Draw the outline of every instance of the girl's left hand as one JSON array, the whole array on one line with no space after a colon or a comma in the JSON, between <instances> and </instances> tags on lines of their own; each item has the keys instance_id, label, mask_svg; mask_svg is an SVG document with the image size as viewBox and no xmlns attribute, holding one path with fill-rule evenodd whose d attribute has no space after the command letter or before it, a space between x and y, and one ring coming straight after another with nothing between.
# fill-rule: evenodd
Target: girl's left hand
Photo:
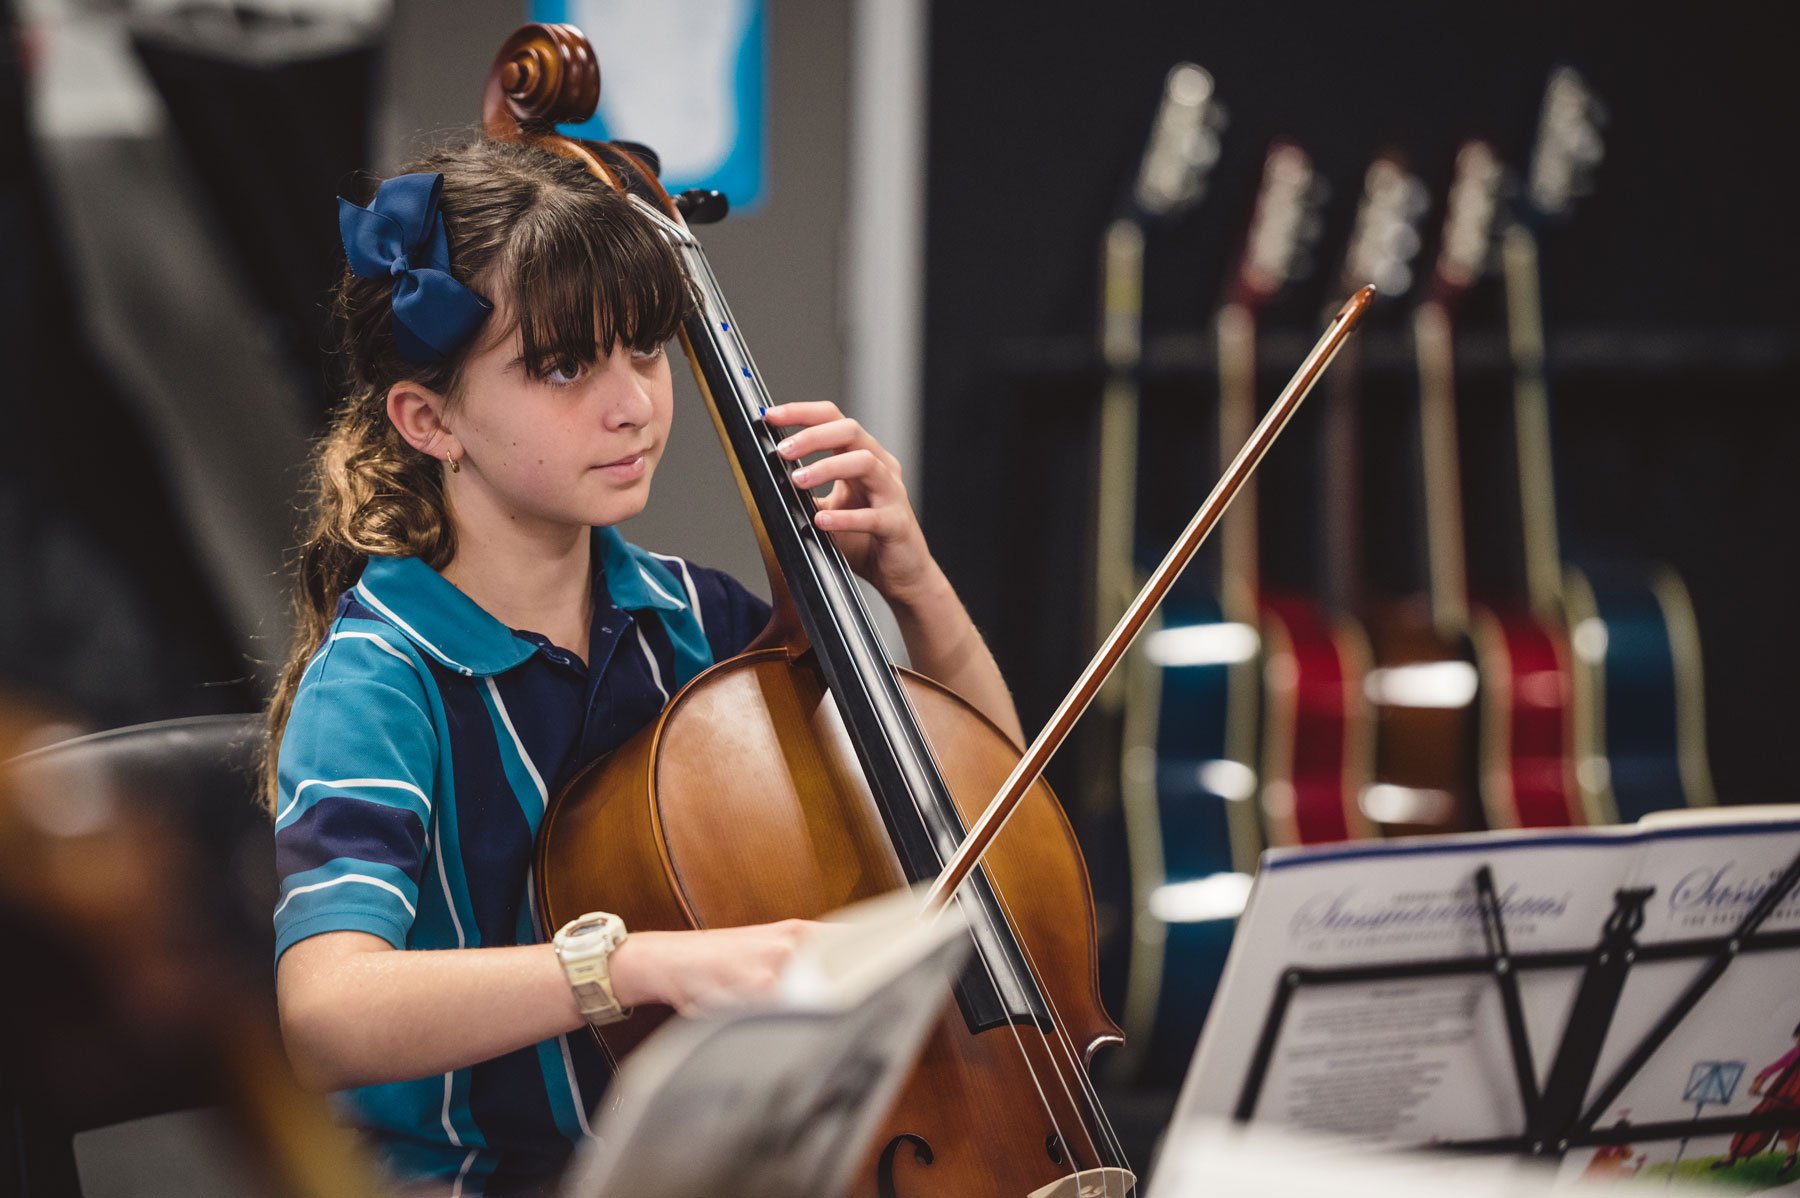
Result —
<instances>
[{"instance_id":1,"label":"girl's left hand","mask_svg":"<svg viewBox=\"0 0 1800 1198\"><path fill-rule=\"evenodd\" d=\"M829 533L854 571L869 581L889 602L906 607L926 597L942 575L928 548L904 486L900 464L870 433L831 402L795 402L768 408L763 417L771 425L789 434L777 446L781 457L790 463L821 452L832 455L790 471L795 483L810 490L829 484L832 490L817 501L817 525Z\"/></svg>"}]
</instances>

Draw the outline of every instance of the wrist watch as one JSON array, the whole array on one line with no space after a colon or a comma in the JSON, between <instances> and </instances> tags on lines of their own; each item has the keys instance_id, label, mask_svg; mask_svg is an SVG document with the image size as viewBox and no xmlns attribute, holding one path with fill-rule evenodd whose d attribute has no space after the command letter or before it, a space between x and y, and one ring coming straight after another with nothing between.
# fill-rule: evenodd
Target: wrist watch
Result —
<instances>
[{"instance_id":1,"label":"wrist watch","mask_svg":"<svg viewBox=\"0 0 1800 1198\"><path fill-rule=\"evenodd\" d=\"M601 912L589 912L567 923L555 934L552 944L575 996L578 1008L591 1026L602 1026L623 1020L631 1013L616 1000L610 969L610 959L613 952L627 937L625 925L617 915Z\"/></svg>"}]
</instances>

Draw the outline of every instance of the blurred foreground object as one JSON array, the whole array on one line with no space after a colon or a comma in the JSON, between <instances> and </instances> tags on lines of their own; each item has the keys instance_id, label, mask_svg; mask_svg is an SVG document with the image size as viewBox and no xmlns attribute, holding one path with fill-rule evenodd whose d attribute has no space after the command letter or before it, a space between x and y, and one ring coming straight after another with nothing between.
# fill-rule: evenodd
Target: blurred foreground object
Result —
<instances>
[{"instance_id":1,"label":"blurred foreground object","mask_svg":"<svg viewBox=\"0 0 1800 1198\"><path fill-rule=\"evenodd\" d=\"M79 1194L70 1136L125 1120L217 1102L228 1133L218 1155L242 1163L257 1195L374 1195L373 1175L349 1133L334 1124L323 1096L300 1091L291 1078L277 1029L264 918L273 868L241 847L266 840L249 769L259 748L254 717L216 717L122 729L39 748L0 763L0 951L13 966L0 1005L0 1068L12 1134L5 1148L23 1196ZM36 718L17 708L0 710L0 753L29 741Z\"/></svg>"},{"instance_id":2,"label":"blurred foreground object","mask_svg":"<svg viewBox=\"0 0 1800 1198\"><path fill-rule=\"evenodd\" d=\"M675 1020L655 1035L627 1061L596 1137L573 1162L563 1188L564 1198L673 1198L725 1193L737 1198L780 1198L801 1194L825 1198L843 1194L910 1072L941 1008L943 990L967 959L972 945L960 912L938 920L921 920L919 891L901 891L839 911L801 947L783 976L776 999L693 1020Z\"/></svg>"}]
</instances>

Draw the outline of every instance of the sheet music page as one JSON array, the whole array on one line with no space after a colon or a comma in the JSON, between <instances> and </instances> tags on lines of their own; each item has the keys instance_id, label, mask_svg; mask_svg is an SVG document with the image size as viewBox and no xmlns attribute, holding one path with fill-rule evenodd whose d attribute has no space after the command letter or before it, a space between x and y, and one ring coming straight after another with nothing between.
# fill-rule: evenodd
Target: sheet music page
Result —
<instances>
[{"instance_id":1,"label":"sheet music page","mask_svg":"<svg viewBox=\"0 0 1800 1198\"><path fill-rule=\"evenodd\" d=\"M1477 869L1489 867L1515 970L1535 1085L1542 1092L1610 916L1633 905L1626 892L1641 891L1642 920L1605 1029L1577 1028L1574 1037L1604 1035L1582 1109L1597 1105L1609 1082L1800 853L1800 808L1718 813L1708 820L1536 833L1485 834L1271 853L1266 857L1175 1115L1169 1141L1177 1145L1208 1120L1249 1110L1253 1121L1393 1146L1516 1140L1526 1128L1505 1012L1473 884ZM1658 1184L1701 1182L1800 1193L1800 1167L1785 1163L1800 1141L1800 897L1789 894L1752 940L1598 1118L1594 1129L1608 1133L1621 1119L1644 1132L1619 1143L1573 1147L1561 1165L1564 1179L1603 1183L1639 1175ZM1767 1132L1685 1134L1691 1120L1752 1112L1795 1119ZM1301 984L1283 985L1297 968ZM1266 1069L1255 1068L1267 1043Z\"/></svg>"},{"instance_id":2,"label":"sheet music page","mask_svg":"<svg viewBox=\"0 0 1800 1198\"><path fill-rule=\"evenodd\" d=\"M1593 829L1574 834L1515 833L1450 836L1309 850L1280 850L1266 854L1174 1119L1230 1117L1239 1104L1271 1008L1289 967L1323 969L1462 960L1473 967L1459 974L1300 985L1288 1005L1254 1108L1253 1120L1396 1146L1521 1135L1524 1120L1498 987L1490 970L1478 967L1488 954L1473 880L1479 866L1489 866L1511 951L1519 954L1590 949L1613 906L1613 893L1630 875L1637 842L1628 829ZM1579 978L1579 968L1528 971L1518 976L1521 1000L1540 1084Z\"/></svg>"},{"instance_id":3,"label":"sheet music page","mask_svg":"<svg viewBox=\"0 0 1800 1198\"><path fill-rule=\"evenodd\" d=\"M1576 1150L1564 1160L1565 1177L1636 1176L1655 1182L1676 1179L1762 1193L1800 1193L1800 1161L1781 1169L1800 1144L1800 944L1738 953L1732 962L1635 1077L1601 1113L1597 1126L1673 1124L1755 1112L1788 1111L1795 1117L1787 1131L1664 1136ZM1791 810L1785 821L1735 827L1711 823L1665 826L1647 834L1630 885L1651 889L1639 938L1641 953L1626 982L1587 1100L1590 1106L1637 1045L1708 966L1753 907L1800 853L1800 814ZM1800 931L1800 892L1778 904L1759 932L1769 934ZM1695 953L1671 960L1653 960L1658 946L1688 944Z\"/></svg>"}]
</instances>

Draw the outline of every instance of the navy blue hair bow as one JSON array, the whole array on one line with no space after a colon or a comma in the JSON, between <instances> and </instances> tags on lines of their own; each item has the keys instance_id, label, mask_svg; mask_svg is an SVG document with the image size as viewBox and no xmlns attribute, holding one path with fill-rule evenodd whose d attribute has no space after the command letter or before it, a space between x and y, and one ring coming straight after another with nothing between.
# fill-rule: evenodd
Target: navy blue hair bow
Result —
<instances>
[{"instance_id":1,"label":"navy blue hair bow","mask_svg":"<svg viewBox=\"0 0 1800 1198\"><path fill-rule=\"evenodd\" d=\"M453 355L482 324L493 305L451 276L445 226L437 205L443 177L437 173L414 173L393 177L382 183L367 209L339 197L339 230L350 267L355 275L366 278L392 277L393 333L398 351L406 360L422 363L439 362Z\"/></svg>"}]
</instances>

